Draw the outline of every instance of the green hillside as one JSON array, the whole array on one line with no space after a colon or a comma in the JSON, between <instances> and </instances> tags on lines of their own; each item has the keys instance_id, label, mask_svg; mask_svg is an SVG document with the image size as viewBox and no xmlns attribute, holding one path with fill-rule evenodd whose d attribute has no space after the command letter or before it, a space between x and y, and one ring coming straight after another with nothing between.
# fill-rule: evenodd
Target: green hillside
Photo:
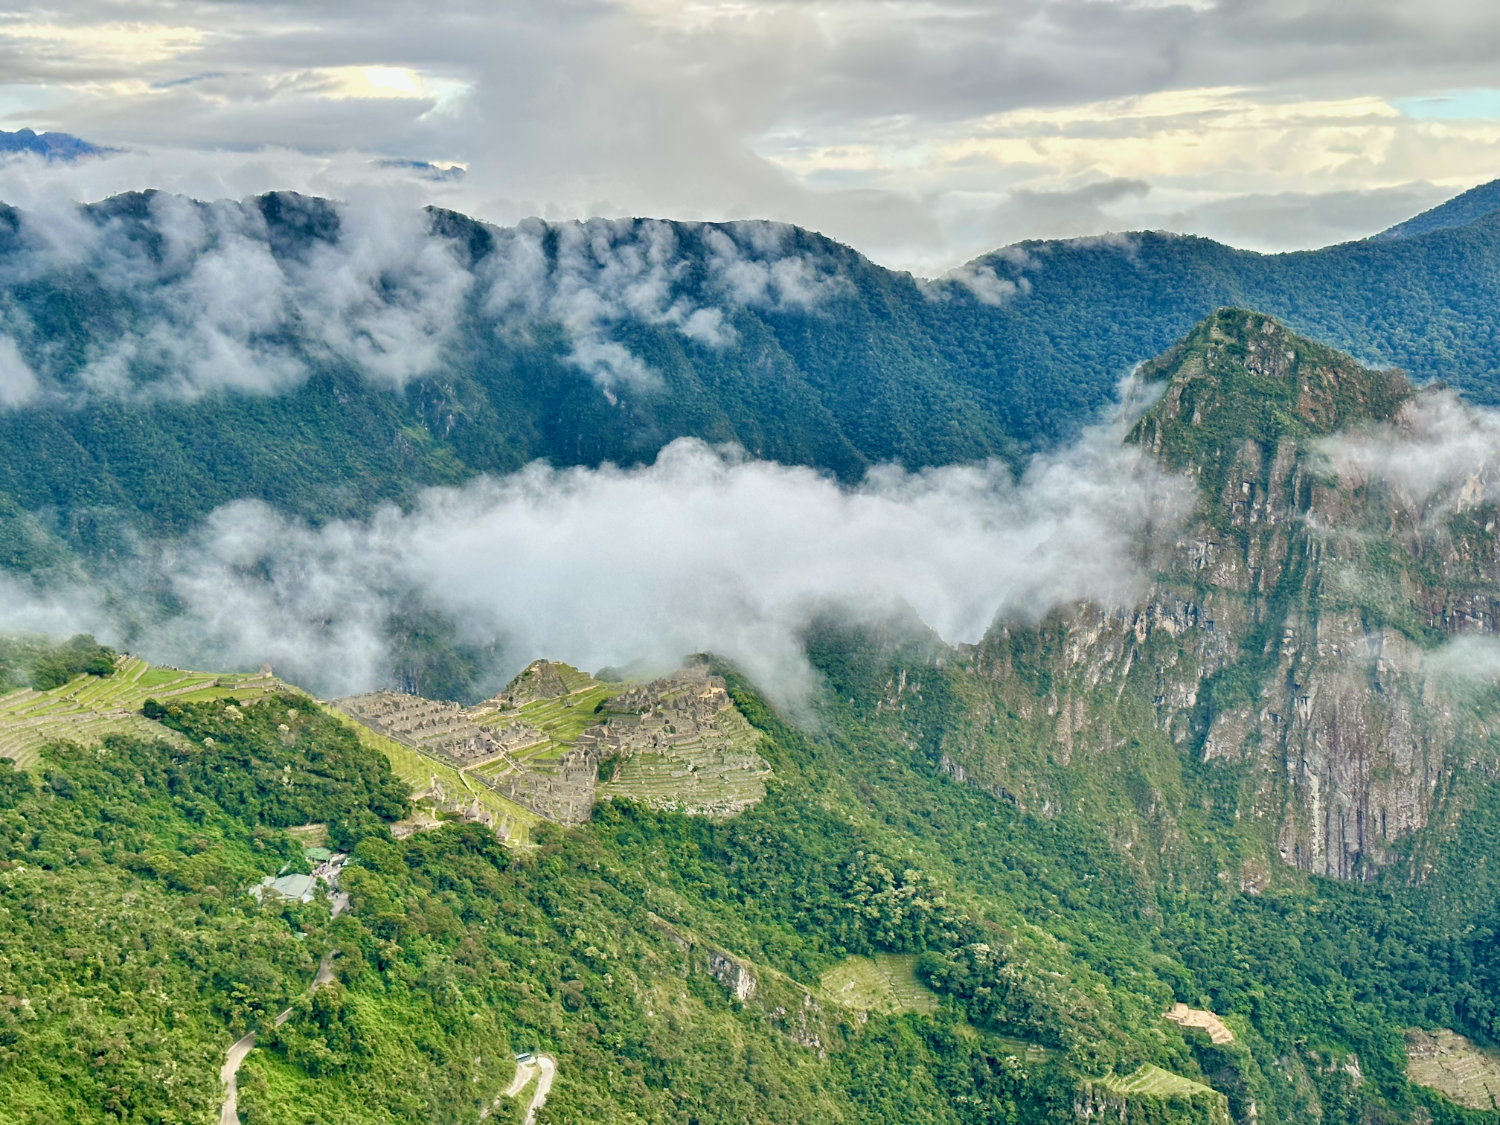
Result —
<instances>
[{"instance_id":1,"label":"green hillside","mask_svg":"<svg viewBox=\"0 0 1500 1125\"><path fill-rule=\"evenodd\" d=\"M580 829L539 828L526 849L509 851L483 826L456 822L393 840L382 825L404 813L385 762L340 723L290 695L233 703L176 696L153 714L195 748L114 733L94 747L44 749L31 773L0 772L0 916L11 938L0 976L0 1121L205 1120L217 1111L222 1052L248 1028L263 1030L237 1082L242 1121L468 1121L511 1081L513 1051L538 1049L557 1059L559 1073L541 1120L939 1122L1066 1122L1089 1096L1124 1107L1131 1122L1180 1104L1207 1122L1253 1098L1260 1122L1359 1122L1426 1109L1439 1121L1470 1121L1403 1077L1404 1028L1447 1019L1491 985L1493 925L1445 924L1424 910L1421 890L1348 886L1290 875L1275 893L1248 897L1181 871L1149 880L1084 816L1031 814L943 776L917 748L874 740L843 700L824 702L822 732L812 738L782 724L740 683L737 704L763 731L779 780L762 804L726 822L607 803ZM321 818L353 858L340 879L351 908L332 919L327 898L257 907L245 889L303 859L295 826ZM1247 1030L1218 1047L1160 1018L1174 1001L1207 998ZM307 993L318 959L335 949L335 985ZM1357 1084L1339 1061L1356 1055L1364 1074Z\"/></svg>"},{"instance_id":2,"label":"green hillside","mask_svg":"<svg viewBox=\"0 0 1500 1125\"><path fill-rule=\"evenodd\" d=\"M201 356L161 353L161 338L193 333L180 270L151 249L164 237L155 195L125 195L84 209L102 242L94 258L62 266L37 256L25 213L0 213L0 313L46 393L0 415L0 564L25 570L57 565L73 551L98 560L131 549L132 533L177 534L223 503L249 496L314 519L366 514L381 501L408 502L421 487L514 470L538 457L559 465L640 464L680 435L740 444L757 457L817 466L850 480L881 461L930 466L997 456L1015 460L1069 436L1107 402L1119 378L1222 305L1253 307L1369 363L1402 366L1416 380L1445 379L1479 401L1500 402L1500 350L1490 314L1500 296L1500 218L1481 209L1465 224L1291 254L1255 255L1202 239L1160 233L1022 244L970 264L1016 287L1010 299L989 305L956 281L922 284L811 232L753 224L629 223L495 229L446 211L428 216L428 239L450 257L465 295L439 303L452 322L429 334L436 359L405 382L393 382L369 366L394 359L359 320L353 342L334 347L292 313L233 343L257 375L211 364L196 366L192 393L174 388ZM273 194L247 204L270 267L300 279L317 254L341 255L340 212L327 201ZM531 238L540 259L526 285L568 285L609 311L602 321L570 322L567 303L523 307L513 246ZM720 273L726 240L744 268L788 267L811 291L778 298L735 290ZM602 387L581 365L579 343L647 376ZM368 297L399 318L426 294L383 293L377 277ZM718 339L685 334L678 307L717 317ZM589 236L605 247L580 268L562 242ZM108 379L97 364L123 341L139 340ZM655 238L677 255L656 274L644 265ZM121 280L105 248L116 247L145 275ZM644 286L657 311L629 313L630 283ZM267 394L242 387L291 368Z\"/></svg>"}]
</instances>

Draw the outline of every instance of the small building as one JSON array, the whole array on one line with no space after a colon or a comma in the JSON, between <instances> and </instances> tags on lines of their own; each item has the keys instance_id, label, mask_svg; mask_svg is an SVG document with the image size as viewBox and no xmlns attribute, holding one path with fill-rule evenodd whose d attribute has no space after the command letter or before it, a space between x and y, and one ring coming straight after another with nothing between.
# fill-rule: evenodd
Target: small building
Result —
<instances>
[{"instance_id":1,"label":"small building","mask_svg":"<svg viewBox=\"0 0 1500 1125\"><path fill-rule=\"evenodd\" d=\"M259 901L264 901L266 895L288 901L311 902L315 896L316 881L311 875L291 874L273 878L267 877L249 892Z\"/></svg>"}]
</instances>

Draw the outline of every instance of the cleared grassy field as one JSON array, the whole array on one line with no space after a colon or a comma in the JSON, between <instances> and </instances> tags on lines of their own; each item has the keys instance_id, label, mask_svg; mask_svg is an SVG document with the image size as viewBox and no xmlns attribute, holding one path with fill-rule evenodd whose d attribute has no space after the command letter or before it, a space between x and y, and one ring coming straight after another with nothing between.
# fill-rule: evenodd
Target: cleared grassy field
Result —
<instances>
[{"instance_id":1,"label":"cleared grassy field","mask_svg":"<svg viewBox=\"0 0 1500 1125\"><path fill-rule=\"evenodd\" d=\"M873 957L849 957L826 972L820 980L821 990L830 1001L851 1009L896 1015L906 1012L930 1014L939 1008L938 996L919 981L915 973L916 955L878 954Z\"/></svg>"},{"instance_id":2,"label":"cleared grassy field","mask_svg":"<svg viewBox=\"0 0 1500 1125\"><path fill-rule=\"evenodd\" d=\"M625 684L600 684L589 681L593 685L570 695L532 702L521 707L518 712L504 716L506 722L514 721L517 714L524 721L542 729L557 743L570 746L583 731L599 723L601 716L595 709L608 698L624 690Z\"/></svg>"},{"instance_id":3,"label":"cleared grassy field","mask_svg":"<svg viewBox=\"0 0 1500 1125\"><path fill-rule=\"evenodd\" d=\"M1100 1084L1124 1096L1185 1097L1189 1098L1201 1095L1216 1097L1222 1096L1209 1087L1151 1064L1143 1064L1139 1070L1126 1077L1112 1075L1102 1080Z\"/></svg>"},{"instance_id":4,"label":"cleared grassy field","mask_svg":"<svg viewBox=\"0 0 1500 1125\"><path fill-rule=\"evenodd\" d=\"M141 706L148 698L195 700L233 696L247 702L279 689L283 685L271 675L212 674L152 666L137 657L122 657L112 675L105 677L82 676L44 693L26 689L0 696L0 756L14 759L23 769L35 766L40 748L56 740L92 745L110 734L128 734L177 742L181 736L139 715Z\"/></svg>"}]
</instances>

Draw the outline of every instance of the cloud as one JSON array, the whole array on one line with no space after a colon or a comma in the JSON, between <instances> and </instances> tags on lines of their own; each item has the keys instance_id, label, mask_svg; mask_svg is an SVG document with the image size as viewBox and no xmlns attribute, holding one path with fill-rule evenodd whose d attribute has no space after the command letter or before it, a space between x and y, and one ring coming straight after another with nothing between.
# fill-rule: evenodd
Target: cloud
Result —
<instances>
[{"instance_id":1,"label":"cloud","mask_svg":"<svg viewBox=\"0 0 1500 1125\"><path fill-rule=\"evenodd\" d=\"M449 623L452 643L496 654L490 683L497 685L531 659L546 655L590 668L636 664L664 669L692 652L713 651L737 663L776 703L796 709L817 683L802 646L809 625L831 617L857 625L922 622L949 643L977 642L996 621L1032 622L1077 602L1133 605L1149 588L1159 542L1169 542L1197 496L1189 481L1164 474L1122 436L1144 403L1134 385L1118 418L1087 430L1073 447L1035 460L1019 480L997 462L913 472L888 464L851 487L810 470L748 459L741 450L679 439L645 467L558 470L538 462L515 474L430 490L407 512L389 506L366 519L311 526L254 499L227 504L178 540L147 545L92 584L0 576L0 630L86 631L158 661L207 668L253 668L268 660L287 678L328 696L394 683L402 658L391 627L414 611Z\"/></svg>"},{"instance_id":2,"label":"cloud","mask_svg":"<svg viewBox=\"0 0 1500 1125\"><path fill-rule=\"evenodd\" d=\"M103 588L78 582L49 585L5 571L0 573L0 635L37 634L61 638L92 631L104 636L122 636L124 629L121 620L109 605Z\"/></svg>"},{"instance_id":3,"label":"cloud","mask_svg":"<svg viewBox=\"0 0 1500 1125\"><path fill-rule=\"evenodd\" d=\"M1423 667L1428 675L1451 687L1468 688L1492 687L1500 683L1500 637L1467 635L1453 638L1425 657Z\"/></svg>"},{"instance_id":4,"label":"cloud","mask_svg":"<svg viewBox=\"0 0 1500 1125\"><path fill-rule=\"evenodd\" d=\"M449 241L434 234L429 216L380 195L362 195L339 207L286 195L273 202L280 230L273 231L260 200L200 202L158 192L140 210L128 202L81 210L68 205L23 210L19 213L19 249L0 262L0 281L60 285L97 294L96 314L76 327L85 335L86 361L79 372L37 332L17 331L32 367L56 388L119 396L149 394L188 398L220 390L269 393L285 389L306 377L309 361L347 364L376 382L397 386L434 370L455 330L472 280ZM15 323L25 324L27 306L8 293L0 298Z\"/></svg>"},{"instance_id":5,"label":"cloud","mask_svg":"<svg viewBox=\"0 0 1500 1125\"><path fill-rule=\"evenodd\" d=\"M172 188L207 197L282 188L317 192L330 179L417 184L426 199L506 224L535 212L553 219L652 215L717 220L763 216L819 229L889 264L935 274L1008 240L1172 224L1268 250L1369 233L1402 216L1381 213L1368 231L1337 206L1346 196L1458 189L1490 177L1500 127L1492 113L1500 14L1465 0L1415 6L1380 0L1352 19L1294 0L1247 3L1101 3L1096 0L962 0L900 4L846 0L683 3L666 0L456 1L441 22L407 1L174 5L170 20L150 5L80 2L0 16L0 58L9 126L34 125L134 149L55 183ZM422 182L420 171L373 167L380 159L463 163L469 174L454 183ZM1149 183L1150 194L1095 201L1070 197L1101 183ZM201 184L212 176L232 182L214 192Z\"/></svg>"},{"instance_id":6,"label":"cloud","mask_svg":"<svg viewBox=\"0 0 1500 1125\"><path fill-rule=\"evenodd\" d=\"M485 308L506 332L546 319L564 325L573 341L569 361L593 377L610 395L621 386L651 387L658 379L641 360L608 336L613 325L629 321L671 328L697 344L714 348L729 346L738 338L731 319L735 308L808 311L846 286L839 263L827 255L803 250L794 244L794 231L778 223L744 222L713 226L632 219L553 223L531 220L495 233L496 249L478 266L486 287ZM706 277L693 276L701 267Z\"/></svg>"},{"instance_id":7,"label":"cloud","mask_svg":"<svg viewBox=\"0 0 1500 1125\"><path fill-rule=\"evenodd\" d=\"M1402 409L1394 425L1368 428L1323 439L1319 446L1332 468L1353 486L1376 480L1392 488L1397 496L1428 519L1500 500L1500 411L1472 407L1448 389L1435 389L1416 394Z\"/></svg>"},{"instance_id":8,"label":"cloud","mask_svg":"<svg viewBox=\"0 0 1500 1125\"><path fill-rule=\"evenodd\" d=\"M38 389L38 382L35 374L22 356L13 338L9 336L0 335L0 408L12 408L25 404L34 398Z\"/></svg>"},{"instance_id":9,"label":"cloud","mask_svg":"<svg viewBox=\"0 0 1500 1125\"><path fill-rule=\"evenodd\" d=\"M854 488L811 471L746 459L741 452L680 439L647 467L557 470L539 463L511 476L429 491L410 513L387 508L367 521L309 527L252 500L231 505L151 564L153 584L167 592L177 612L139 631L132 642L145 653L210 667L272 662L286 674L323 692L347 692L389 681L386 623L398 608L418 604L445 615L465 643L501 650L511 670L542 654L592 668L641 660L662 667L696 651L715 651L735 661L779 702L796 705L815 682L801 645L808 623L828 613L865 624L915 616L949 642L977 642L996 619L1028 621L1080 600L1125 605L1142 595L1148 581L1149 529L1171 528L1192 502L1186 483L1159 475L1114 425L1095 428L1074 448L1036 461L1019 481L997 462L912 473L893 466L880 467Z\"/></svg>"},{"instance_id":10,"label":"cloud","mask_svg":"<svg viewBox=\"0 0 1500 1125\"><path fill-rule=\"evenodd\" d=\"M0 257L0 313L12 326L13 344L0 352L1 406L38 393L193 398L218 391L273 393L298 385L315 368L347 368L392 389L438 371L457 346L483 346L486 335L527 333L543 322L561 325L571 343L565 360L596 381L607 395L657 386L659 377L616 336L627 322L667 328L698 347L723 348L736 342L735 310L808 312L846 287L841 260L824 245L780 224L749 222L712 226L631 219L552 223L531 219L511 228L489 228L470 246L467 231L384 190L356 190L341 204L283 193L271 198L201 203L165 192L88 207L43 202L19 211L12 251ZM84 364L29 326L26 293L41 284L94 293L98 312L75 328L84 338Z\"/></svg>"},{"instance_id":11,"label":"cloud","mask_svg":"<svg viewBox=\"0 0 1500 1125\"><path fill-rule=\"evenodd\" d=\"M1032 283L1024 276L1014 279L999 276L994 265L977 262L971 262L950 271L935 283L923 283L923 291L930 296L940 299L952 292L946 283L966 289L980 303L994 307L1003 307L1019 294L1030 293Z\"/></svg>"}]
</instances>

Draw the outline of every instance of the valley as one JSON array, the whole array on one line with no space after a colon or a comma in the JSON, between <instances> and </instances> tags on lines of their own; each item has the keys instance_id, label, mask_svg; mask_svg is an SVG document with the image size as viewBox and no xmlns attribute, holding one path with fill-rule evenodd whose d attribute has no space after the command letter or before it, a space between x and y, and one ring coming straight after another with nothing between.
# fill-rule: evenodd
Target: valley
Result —
<instances>
[{"instance_id":1,"label":"valley","mask_svg":"<svg viewBox=\"0 0 1500 1125\"><path fill-rule=\"evenodd\" d=\"M1407 0L589 0L585 2L18 4L0 14L0 1125L1500 1125L1500 4Z\"/></svg>"},{"instance_id":2,"label":"valley","mask_svg":"<svg viewBox=\"0 0 1500 1125\"><path fill-rule=\"evenodd\" d=\"M1496 633L1496 483L1484 458L1412 475L1434 427L1487 425L1447 393L1359 363L1256 312L1219 310L1141 371L1138 412L1109 431L1127 468L1103 481L1125 505L1142 480L1166 493L1119 558L1144 576L1127 603L1081 600L999 620L977 642L949 644L911 618L810 617L800 630L815 688L785 711L722 656L692 656L666 674L596 671L535 659L501 687L450 699L423 679L455 654L412 625L429 655L394 685L321 700L276 673L186 672L108 650L89 637L6 641L0 744L0 920L17 939L0 966L0 1121L77 1121L96 1105L123 1120L197 1120L224 1111L242 1123L481 1120L764 1121L1172 1125L1475 1124L1494 1120L1491 1055L1500 1022L1494 828L1500 821L1495 687L1482 668Z\"/></svg>"}]
</instances>

